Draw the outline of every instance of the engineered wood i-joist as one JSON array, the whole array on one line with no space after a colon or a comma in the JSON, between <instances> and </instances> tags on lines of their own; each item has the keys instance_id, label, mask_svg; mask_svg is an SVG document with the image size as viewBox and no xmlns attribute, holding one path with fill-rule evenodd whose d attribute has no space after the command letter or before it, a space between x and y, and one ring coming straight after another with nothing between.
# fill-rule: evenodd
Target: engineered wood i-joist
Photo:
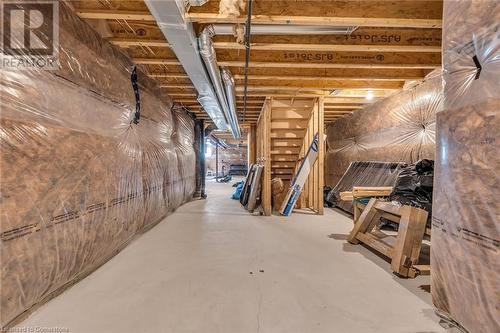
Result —
<instances>
[{"instance_id":1,"label":"engineered wood i-joist","mask_svg":"<svg viewBox=\"0 0 500 333\"><path fill-rule=\"evenodd\" d=\"M366 91L380 89L390 92L401 88L406 80L420 80L433 69L440 66L442 1L404 0L396 3L382 0L338 1L323 0L305 1L272 0L274 1L254 1L253 23L330 25L335 26L353 25L359 27L349 35L252 35L252 54L249 71L249 103L257 108L247 107L245 120L240 118L241 122L256 123L262 102L252 102L253 97L317 98L324 95L326 103L333 89L355 89L364 100L362 105L371 103L387 95L382 95L370 100L365 99ZM197 93L154 18L143 1L129 1L108 0L104 1L71 1L75 11L84 19L99 20L107 27L106 36L110 42L125 49L138 63L147 67L151 75L163 86L176 102L183 104L201 117L203 109L196 99ZM233 36L214 36L214 45L220 66L229 66L236 79L237 100L241 102L243 94L244 54L242 47ZM219 0L211 0L201 6L191 6L186 14L187 18L195 23L195 31L200 32L205 24L222 23L240 23L246 21L246 11L242 11L240 17L228 17L219 15ZM340 108L325 107L324 121L331 121L345 114L340 112ZM238 112L241 118L243 111L239 103Z\"/></svg>"}]
</instances>

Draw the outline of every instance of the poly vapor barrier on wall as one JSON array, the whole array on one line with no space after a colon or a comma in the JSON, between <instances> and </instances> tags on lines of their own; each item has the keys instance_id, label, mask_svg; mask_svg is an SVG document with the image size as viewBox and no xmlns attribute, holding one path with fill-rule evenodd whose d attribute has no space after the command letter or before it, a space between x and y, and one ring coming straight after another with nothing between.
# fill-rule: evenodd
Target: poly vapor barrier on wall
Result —
<instances>
[{"instance_id":1,"label":"poly vapor barrier on wall","mask_svg":"<svg viewBox=\"0 0 500 333\"><path fill-rule=\"evenodd\" d=\"M440 109L442 101L442 84L440 72L432 72L426 78L424 82L407 90L401 91L389 97L354 112L350 115L336 121L327 128L328 148L326 157L325 184L331 186L335 186L349 166L351 162L360 161L401 162L413 163L422 158L435 159L435 119L436 111Z\"/></svg>"},{"instance_id":2,"label":"poly vapor barrier on wall","mask_svg":"<svg viewBox=\"0 0 500 333\"><path fill-rule=\"evenodd\" d=\"M432 220L431 273L433 301L436 307L471 333L491 333L500 331L500 284L499 280L500 264L500 135L500 4L496 1L445 1L443 30L444 102L443 110L437 114L437 152Z\"/></svg>"},{"instance_id":3,"label":"poly vapor barrier on wall","mask_svg":"<svg viewBox=\"0 0 500 333\"><path fill-rule=\"evenodd\" d=\"M183 112L172 111L172 100L143 72L138 69L138 80L141 102L141 116L137 125L133 122L136 102L130 79L132 63L128 56L101 38L62 3L60 3L60 69L55 71L2 68L0 141L1 145L1 326L5 325L27 309L67 284L90 272L117 252L139 232L153 225L174 209L191 198L195 188L195 153L193 147L194 132L192 119Z\"/></svg>"}]
</instances>

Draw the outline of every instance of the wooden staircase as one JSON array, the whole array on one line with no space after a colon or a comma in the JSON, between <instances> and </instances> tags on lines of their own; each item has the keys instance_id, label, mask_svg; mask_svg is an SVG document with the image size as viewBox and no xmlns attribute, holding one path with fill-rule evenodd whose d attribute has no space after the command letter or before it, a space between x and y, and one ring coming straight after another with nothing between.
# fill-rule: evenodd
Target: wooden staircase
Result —
<instances>
[{"instance_id":1,"label":"wooden staircase","mask_svg":"<svg viewBox=\"0 0 500 333\"><path fill-rule=\"evenodd\" d=\"M271 104L271 177L279 177L285 182L290 181L294 174L297 164L300 160L300 153L303 148L304 139L307 131L309 121L311 117L315 101L314 99L272 99Z\"/></svg>"},{"instance_id":2,"label":"wooden staircase","mask_svg":"<svg viewBox=\"0 0 500 333\"><path fill-rule=\"evenodd\" d=\"M257 123L255 142L256 162L264 165L264 170L262 192L262 204L266 215L271 215L271 179L278 177L282 179L287 188L309 147L316 133L323 137L323 100L319 98L288 98L284 99L276 98L267 98ZM300 202L302 207L309 208L320 214L323 212L323 200L322 196L323 182L324 140L319 144L320 156L304 187Z\"/></svg>"}]
</instances>

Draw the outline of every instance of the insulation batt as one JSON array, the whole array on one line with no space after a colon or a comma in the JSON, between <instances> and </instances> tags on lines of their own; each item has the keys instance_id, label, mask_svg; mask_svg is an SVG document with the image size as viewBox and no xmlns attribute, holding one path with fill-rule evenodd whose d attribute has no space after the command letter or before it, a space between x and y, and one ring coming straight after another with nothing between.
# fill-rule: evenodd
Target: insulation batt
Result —
<instances>
[{"instance_id":1,"label":"insulation batt","mask_svg":"<svg viewBox=\"0 0 500 333\"><path fill-rule=\"evenodd\" d=\"M246 6L245 1L246 0L221 0L219 4L219 14L232 17L236 17L240 16L240 11L244 11Z\"/></svg>"},{"instance_id":2,"label":"insulation batt","mask_svg":"<svg viewBox=\"0 0 500 333\"><path fill-rule=\"evenodd\" d=\"M431 292L435 306L441 311L471 333L491 333L500 331L500 176L499 172L500 164L500 5L499 1L444 1L443 27L444 107L437 115L437 153L434 183L431 250Z\"/></svg>"},{"instance_id":3,"label":"insulation batt","mask_svg":"<svg viewBox=\"0 0 500 333\"><path fill-rule=\"evenodd\" d=\"M325 179L325 185L335 186L349 166L351 162L360 161L400 162L413 163L424 158L433 160L435 156L435 122L436 112L442 107L442 85L441 74L433 72L427 76L424 82L408 90L404 90L370 105L330 124L327 129L328 147L326 156Z\"/></svg>"},{"instance_id":4,"label":"insulation batt","mask_svg":"<svg viewBox=\"0 0 500 333\"><path fill-rule=\"evenodd\" d=\"M195 188L195 161L193 120L183 112L171 112L172 100L142 71L138 70L138 80L141 97L141 117L138 124L134 124L135 98L130 79L132 63L129 57L103 39L60 1L60 69L55 71L0 68L2 83L0 92L1 200L0 250L1 254L1 311L0 326L3 327L29 308L94 270L124 247L135 235L152 226L177 207L191 198Z\"/></svg>"}]
</instances>

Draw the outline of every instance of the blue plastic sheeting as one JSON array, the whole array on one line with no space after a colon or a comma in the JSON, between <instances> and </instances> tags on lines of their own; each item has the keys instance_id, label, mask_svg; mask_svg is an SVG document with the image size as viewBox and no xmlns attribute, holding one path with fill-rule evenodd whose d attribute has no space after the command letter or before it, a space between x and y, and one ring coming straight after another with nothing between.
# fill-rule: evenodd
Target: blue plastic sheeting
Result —
<instances>
[{"instance_id":1,"label":"blue plastic sheeting","mask_svg":"<svg viewBox=\"0 0 500 333\"><path fill-rule=\"evenodd\" d=\"M237 183L236 182L236 187L235 191L232 196L231 198L234 200L239 200L241 195L244 183L245 182L241 181Z\"/></svg>"}]
</instances>

